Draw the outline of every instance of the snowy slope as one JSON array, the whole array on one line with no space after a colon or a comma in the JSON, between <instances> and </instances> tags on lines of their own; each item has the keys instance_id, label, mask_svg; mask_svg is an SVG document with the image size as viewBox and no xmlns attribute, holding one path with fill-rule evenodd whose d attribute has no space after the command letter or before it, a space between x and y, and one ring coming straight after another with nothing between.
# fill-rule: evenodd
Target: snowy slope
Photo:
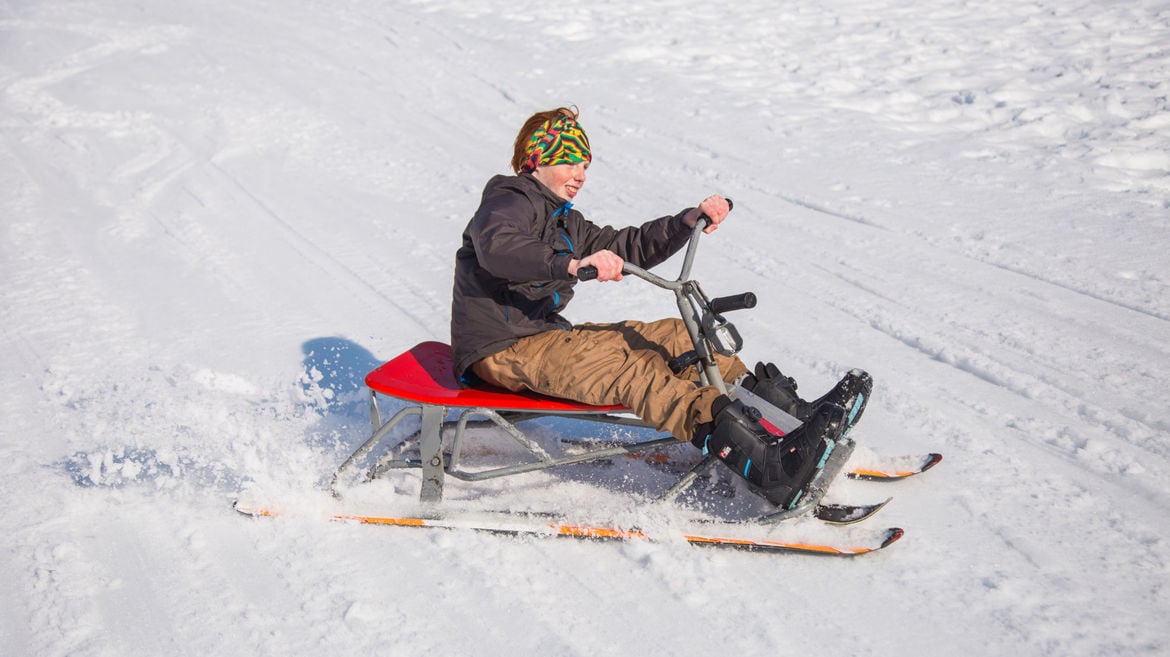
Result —
<instances>
[{"instance_id":1,"label":"snowy slope","mask_svg":"<svg viewBox=\"0 0 1170 657\"><path fill-rule=\"evenodd\" d=\"M0 497L0 655L578 654L1065 655L1167 654L1170 488L1170 268L1166 224L1170 211L1170 7L1161 2L763 2L601 2L567 8L534 2L103 2L80 0L0 5ZM505 170L516 128L533 110L577 103L597 156L577 206L596 222L628 225L693 204L714 191L736 199L731 221L702 247L697 276L712 295L755 290L761 305L736 319L751 359L776 360L813 395L855 365L872 372L878 387L857 435L865 448L887 453L943 451L947 460L927 476L890 488L850 481L839 494L868 501L895 495L881 521L907 527L907 538L883 553L850 561L704 551L673 544L609 545L332 525L305 518L249 522L229 510L240 491L318 502L332 469L368 432L360 378L374 365L425 339L446 339L452 254L486 178ZM504 497L629 517L649 483L586 470L517 479ZM569 314L577 321L671 316L670 297L630 280L581 287ZM388 482L367 494L411 494L408 482ZM451 495L475 500L479 490L455 487Z\"/></svg>"}]
</instances>

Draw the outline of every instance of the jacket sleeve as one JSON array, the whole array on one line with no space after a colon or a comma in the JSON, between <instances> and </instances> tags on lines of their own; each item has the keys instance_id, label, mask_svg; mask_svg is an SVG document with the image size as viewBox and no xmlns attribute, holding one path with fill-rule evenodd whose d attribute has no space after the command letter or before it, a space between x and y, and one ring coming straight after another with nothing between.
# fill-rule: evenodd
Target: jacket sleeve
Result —
<instances>
[{"instance_id":1,"label":"jacket sleeve","mask_svg":"<svg viewBox=\"0 0 1170 657\"><path fill-rule=\"evenodd\" d=\"M556 251L551 245L532 234L535 210L526 197L520 194L503 194L483 203L467 228L480 265L495 277L517 282L569 279L568 266L572 257L570 253Z\"/></svg>"},{"instance_id":2,"label":"jacket sleeve","mask_svg":"<svg viewBox=\"0 0 1170 657\"><path fill-rule=\"evenodd\" d=\"M692 231L684 223L683 218L692 208L688 208L676 215L662 217L647 222L639 226L616 229L608 226L600 227L582 218L579 222L582 230L580 237L582 248L580 257L605 249L610 250L632 264L649 269L663 262L687 244Z\"/></svg>"}]
</instances>

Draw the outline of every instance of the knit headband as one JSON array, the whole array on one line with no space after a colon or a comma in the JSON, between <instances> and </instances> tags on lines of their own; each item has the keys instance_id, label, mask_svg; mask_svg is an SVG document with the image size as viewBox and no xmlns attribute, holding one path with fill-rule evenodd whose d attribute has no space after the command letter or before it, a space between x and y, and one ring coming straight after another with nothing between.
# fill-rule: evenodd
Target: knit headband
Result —
<instances>
[{"instance_id":1,"label":"knit headband","mask_svg":"<svg viewBox=\"0 0 1170 657\"><path fill-rule=\"evenodd\" d=\"M539 166L546 166L591 161L591 153L588 138L578 122L571 116L563 114L554 120L546 123L535 131L526 149L527 158L521 170L523 172L532 172Z\"/></svg>"}]
</instances>

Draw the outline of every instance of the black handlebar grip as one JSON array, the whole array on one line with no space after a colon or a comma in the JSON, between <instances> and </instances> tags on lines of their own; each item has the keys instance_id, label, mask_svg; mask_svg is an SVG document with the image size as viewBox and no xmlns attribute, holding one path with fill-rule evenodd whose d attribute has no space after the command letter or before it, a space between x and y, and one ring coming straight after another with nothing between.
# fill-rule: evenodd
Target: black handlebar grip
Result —
<instances>
[{"instance_id":1,"label":"black handlebar grip","mask_svg":"<svg viewBox=\"0 0 1170 657\"><path fill-rule=\"evenodd\" d=\"M599 273L597 268L593 266L578 267L577 276L579 281L583 282L593 280L597 278Z\"/></svg>"},{"instance_id":2,"label":"black handlebar grip","mask_svg":"<svg viewBox=\"0 0 1170 657\"><path fill-rule=\"evenodd\" d=\"M711 300L709 305L712 312L716 314L720 314L731 311L751 308L755 307L757 300L756 295L750 292L746 292L741 294L722 297Z\"/></svg>"},{"instance_id":3,"label":"black handlebar grip","mask_svg":"<svg viewBox=\"0 0 1170 657\"><path fill-rule=\"evenodd\" d=\"M696 351L691 350L669 361L668 366L675 375L680 375L689 367L700 361L700 358Z\"/></svg>"}]
</instances>

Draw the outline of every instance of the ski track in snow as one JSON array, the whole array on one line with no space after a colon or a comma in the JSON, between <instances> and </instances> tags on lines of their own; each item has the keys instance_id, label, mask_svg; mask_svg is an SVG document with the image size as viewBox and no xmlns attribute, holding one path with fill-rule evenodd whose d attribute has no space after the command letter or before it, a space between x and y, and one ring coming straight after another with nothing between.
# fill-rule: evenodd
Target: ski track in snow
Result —
<instances>
[{"instance_id":1,"label":"ski track in snow","mask_svg":"<svg viewBox=\"0 0 1170 657\"><path fill-rule=\"evenodd\" d=\"M9 502L0 518L0 646L4 655L574 654L829 654L1036 655L1165 655L1170 448L1170 280L1164 227L1170 204L1170 10L1162 3L875 3L590 3L563 17L530 0L480 4L435 0L380 7L361 3L138 3L133 9L84 0L12 6L0 11L0 383L0 492ZM452 255L487 176L504 171L516 126L536 108L576 102L597 156L578 205L597 223L633 224L722 192L737 201L732 220L701 245L696 275L711 296L755 290L760 307L733 317L747 340L744 358L777 361L811 397L851 367L866 367L878 383L858 435L863 453L944 452L939 468L897 486L845 481L830 494L848 502L896 498L873 522L907 527L906 539L879 554L848 561L716 552L675 544L600 544L325 524L309 516L249 522L229 509L240 492L319 508L332 470L369 432L362 378L370 368L422 340L446 338ZM451 503L597 513L619 524L663 522L635 502L669 484L668 474L630 458L483 486L451 485ZM582 286L569 315L578 321L673 316L670 296L633 281ZM743 510L758 503L723 471L684 499ZM353 492L362 504L417 496L418 475L407 473ZM535 433L554 450L557 436L589 437L581 423L553 421ZM487 432L477 458L491 458L507 442Z\"/></svg>"}]
</instances>

